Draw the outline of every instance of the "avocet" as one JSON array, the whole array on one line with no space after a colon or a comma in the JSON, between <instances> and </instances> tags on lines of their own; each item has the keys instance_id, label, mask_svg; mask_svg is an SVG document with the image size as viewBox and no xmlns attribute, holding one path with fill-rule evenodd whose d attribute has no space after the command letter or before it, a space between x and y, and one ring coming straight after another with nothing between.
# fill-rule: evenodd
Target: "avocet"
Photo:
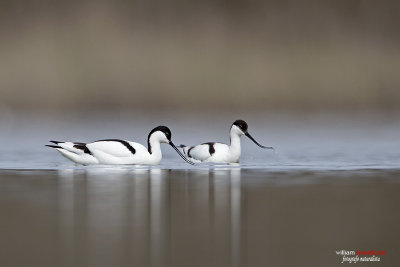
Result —
<instances>
[{"instance_id":1,"label":"avocet","mask_svg":"<svg viewBox=\"0 0 400 267\"><path fill-rule=\"evenodd\" d=\"M236 120L232 125L230 131L230 145L222 144L224 143L210 142L204 143L196 146L192 146L180 145L183 150L184 154L190 159L201 162L222 163L238 163L241 153L241 146L240 137L243 135L245 135L250 139L257 145L262 148L267 149L273 149L273 147L267 147L260 144L249 134L248 130L248 126L246 122L242 120Z\"/></svg>"},{"instance_id":2,"label":"avocet","mask_svg":"<svg viewBox=\"0 0 400 267\"><path fill-rule=\"evenodd\" d=\"M166 143L172 146L183 159L190 164L194 164L183 155L173 143L171 140L171 132L169 128L165 126L159 126L150 131L148 138L148 148L138 143L134 142L116 139L109 139L101 140L89 143L50 141L56 145L45 145L59 151L66 158L76 163L84 165L101 164L127 164L150 165L156 165L162 160L162 154L160 144L162 143Z\"/></svg>"}]
</instances>

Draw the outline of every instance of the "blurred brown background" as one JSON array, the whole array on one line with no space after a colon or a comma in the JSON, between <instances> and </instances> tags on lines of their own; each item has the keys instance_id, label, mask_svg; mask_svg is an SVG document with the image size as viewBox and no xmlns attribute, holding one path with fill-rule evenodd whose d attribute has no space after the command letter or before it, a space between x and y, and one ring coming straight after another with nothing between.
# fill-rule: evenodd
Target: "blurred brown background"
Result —
<instances>
[{"instance_id":1,"label":"blurred brown background","mask_svg":"<svg viewBox=\"0 0 400 267\"><path fill-rule=\"evenodd\" d=\"M161 110L235 109L352 110L397 110L400 103L400 33L400 1L332 1L246 1L242 0L226 1L126 1L113 0L95 1L59 1L0 1L0 108L29 110L34 109L68 109L81 110L105 108L120 109L133 108L146 109L156 107Z\"/></svg>"}]
</instances>

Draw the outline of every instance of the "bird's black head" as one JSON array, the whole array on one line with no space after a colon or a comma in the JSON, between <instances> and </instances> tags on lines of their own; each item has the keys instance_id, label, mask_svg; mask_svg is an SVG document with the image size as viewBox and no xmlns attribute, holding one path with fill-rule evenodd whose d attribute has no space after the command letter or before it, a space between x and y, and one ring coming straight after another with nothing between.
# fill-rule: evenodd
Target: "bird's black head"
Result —
<instances>
[{"instance_id":1,"label":"bird's black head","mask_svg":"<svg viewBox=\"0 0 400 267\"><path fill-rule=\"evenodd\" d=\"M238 127L243 133L245 135L250 139L257 145L260 147L267 149L274 149L271 147L267 147L260 144L252 137L248 131L248 126L246 122L242 120L237 120L233 123L232 127L234 125Z\"/></svg>"},{"instance_id":2,"label":"bird's black head","mask_svg":"<svg viewBox=\"0 0 400 267\"><path fill-rule=\"evenodd\" d=\"M150 138L152 134L158 132L162 132L165 136L167 140L164 139L164 137L160 136L157 137L161 139L159 141L162 143L167 143L172 146L177 153L188 163L194 165L194 163L187 159L178 149L171 140L172 136L171 132L169 128L165 126L159 126L155 128L149 133L148 140L148 150L151 155L152 153L152 148L150 142Z\"/></svg>"},{"instance_id":3,"label":"bird's black head","mask_svg":"<svg viewBox=\"0 0 400 267\"><path fill-rule=\"evenodd\" d=\"M170 142L172 137L172 136L171 132L169 128L165 126L159 126L155 128L151 130L151 131L148 136L148 140L149 139L151 135L155 132L159 131L165 134L165 135Z\"/></svg>"},{"instance_id":4,"label":"bird's black head","mask_svg":"<svg viewBox=\"0 0 400 267\"><path fill-rule=\"evenodd\" d=\"M246 122L242 120L237 120L232 124L238 127L239 129L243 131L243 133L246 133L248 129L248 126Z\"/></svg>"}]
</instances>

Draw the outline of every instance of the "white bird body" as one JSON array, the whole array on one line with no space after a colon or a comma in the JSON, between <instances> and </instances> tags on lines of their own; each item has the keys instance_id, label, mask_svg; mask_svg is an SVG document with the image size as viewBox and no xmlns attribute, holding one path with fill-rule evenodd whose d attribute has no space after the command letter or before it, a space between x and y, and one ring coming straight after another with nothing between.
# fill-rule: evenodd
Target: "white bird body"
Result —
<instances>
[{"instance_id":1,"label":"white bird body","mask_svg":"<svg viewBox=\"0 0 400 267\"><path fill-rule=\"evenodd\" d=\"M56 142L57 146L50 146L53 147L58 151L65 157L70 160L76 163L84 165L88 165L99 164L99 162L92 154L86 153L83 150L73 147L79 143L67 142Z\"/></svg>"},{"instance_id":2,"label":"white bird body","mask_svg":"<svg viewBox=\"0 0 400 267\"><path fill-rule=\"evenodd\" d=\"M236 135L232 139L231 135L231 143L229 146L225 144L216 142L204 143L196 146L190 147L183 147L184 153L190 158L201 162L218 163L238 163L241 154L241 150L240 137Z\"/></svg>"},{"instance_id":3,"label":"white bird body","mask_svg":"<svg viewBox=\"0 0 400 267\"><path fill-rule=\"evenodd\" d=\"M247 136L260 147L264 148L273 149L270 147L265 147L257 143L250 135L247 131L247 123L241 120L236 120L232 125L230 131L230 146L222 143L212 142L205 143L195 146L187 146L183 145L179 146L183 149L185 155L187 155L189 159L200 162L217 163L238 163L241 153L241 143L240 138L243 134Z\"/></svg>"},{"instance_id":4,"label":"white bird body","mask_svg":"<svg viewBox=\"0 0 400 267\"><path fill-rule=\"evenodd\" d=\"M124 140L112 139L101 140L90 143L62 142L56 141L51 141L55 145L46 145L59 151L63 156L76 163L85 165L100 164L126 164L149 165L158 165L162 158L161 143L167 143L171 145L185 161L192 164L192 162L188 161L179 151L171 141L171 132L166 126L160 126L153 129L148 136L148 148L138 143Z\"/></svg>"}]
</instances>

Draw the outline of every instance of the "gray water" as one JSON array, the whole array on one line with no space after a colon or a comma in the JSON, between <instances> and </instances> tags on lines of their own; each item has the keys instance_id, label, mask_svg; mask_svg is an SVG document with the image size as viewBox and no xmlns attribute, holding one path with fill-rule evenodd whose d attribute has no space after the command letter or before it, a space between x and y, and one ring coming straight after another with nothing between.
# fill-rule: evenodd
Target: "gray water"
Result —
<instances>
[{"instance_id":1,"label":"gray water","mask_svg":"<svg viewBox=\"0 0 400 267\"><path fill-rule=\"evenodd\" d=\"M335 115L253 114L241 117L249 122L249 132L262 144L275 147L275 152L260 149L244 137L241 161L238 165L187 164L167 145L162 146L164 158L159 166L77 166L44 145L51 139L85 141L109 138L121 138L145 143L149 129L162 124L171 127L174 143L194 144L207 141L229 141L228 133L230 125L236 118L193 116L174 114L161 118L147 114L143 119L143 114L62 115L37 114L33 116L4 113L1 118L0 189L0 266L334 266L342 262L342 256L335 255L338 250L387 250L387 255L381 256L381 265L398 266L400 216L397 208L400 198L400 160L399 121L396 115Z\"/></svg>"},{"instance_id":2,"label":"gray water","mask_svg":"<svg viewBox=\"0 0 400 267\"><path fill-rule=\"evenodd\" d=\"M265 113L248 114L237 116L229 114L216 116L212 114L206 116L175 113L161 114L145 114L137 112L109 113L100 114L96 113L83 115L79 113L66 115L54 114L9 114L5 111L0 118L0 169L56 169L72 167L71 163L44 145L50 140L68 140L86 142L108 138L120 138L146 144L149 131L157 125L167 125L172 131L172 138L175 144L197 144L208 141L229 142L229 128L234 120L238 118L245 119L249 125L249 132L262 144L275 147L275 151L260 149L246 137L242 137L242 147L241 166L246 167L278 170L299 169L366 169L370 168L385 169L398 168L400 156L400 118L399 114L333 114L307 115ZM170 169L188 168L193 169L208 167L203 165L192 167L179 158L172 148L163 144L163 159L159 167Z\"/></svg>"}]
</instances>

